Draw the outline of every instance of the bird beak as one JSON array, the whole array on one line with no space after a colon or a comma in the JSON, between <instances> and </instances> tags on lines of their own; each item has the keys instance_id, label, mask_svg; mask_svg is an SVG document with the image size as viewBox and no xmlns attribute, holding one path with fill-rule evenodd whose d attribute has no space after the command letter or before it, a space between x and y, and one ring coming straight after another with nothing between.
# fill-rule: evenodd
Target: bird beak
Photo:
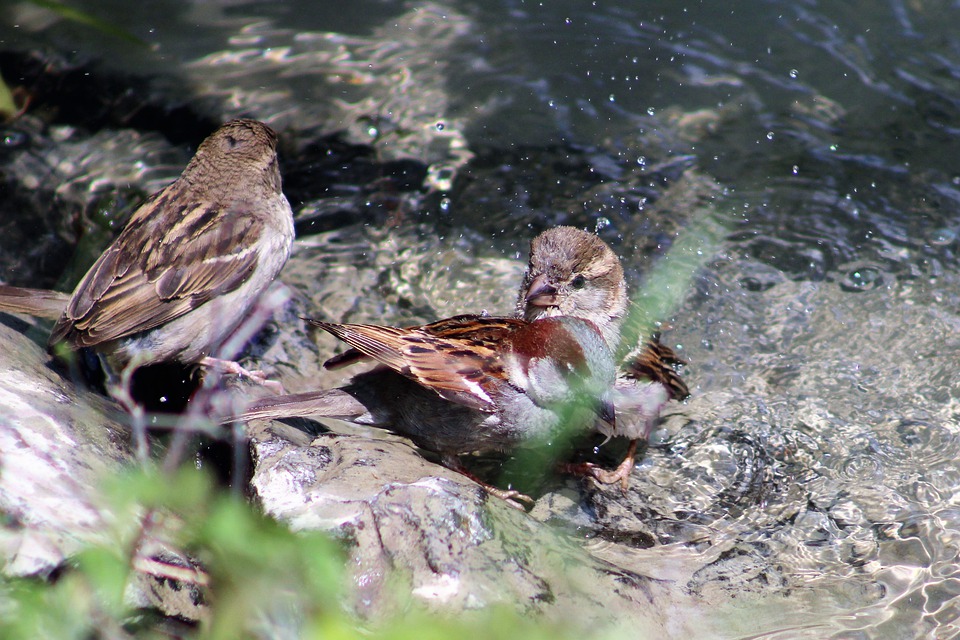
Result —
<instances>
[{"instance_id":1,"label":"bird beak","mask_svg":"<svg viewBox=\"0 0 960 640\"><path fill-rule=\"evenodd\" d=\"M557 306L557 290L555 286L549 283L546 274L541 274L534 279L530 284L526 292L525 301L527 305L542 307Z\"/></svg>"},{"instance_id":2,"label":"bird beak","mask_svg":"<svg viewBox=\"0 0 960 640\"><path fill-rule=\"evenodd\" d=\"M595 411L600 420L610 426L611 430L615 432L616 426L615 408L613 402L607 399L599 399Z\"/></svg>"}]
</instances>

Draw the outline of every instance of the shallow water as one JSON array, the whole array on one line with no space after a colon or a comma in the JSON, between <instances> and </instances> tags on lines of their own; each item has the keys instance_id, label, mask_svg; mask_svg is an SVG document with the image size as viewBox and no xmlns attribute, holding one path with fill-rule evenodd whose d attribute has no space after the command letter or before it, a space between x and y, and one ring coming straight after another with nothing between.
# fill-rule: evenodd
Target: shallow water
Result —
<instances>
[{"instance_id":1,"label":"shallow water","mask_svg":"<svg viewBox=\"0 0 960 640\"><path fill-rule=\"evenodd\" d=\"M394 205L371 204L356 222L384 226L378 206L399 229L393 236L355 228L318 234L298 250L322 252L334 282L362 282L361 304L334 285L310 299L339 317L400 322L480 309L507 311L527 241L535 230L561 221L597 229L620 251L638 288L652 265L677 259L670 249L708 224L723 228L717 243L702 239L703 265L667 316L666 341L683 352L692 399L670 411L640 467L624 509L579 521L601 555L679 575L677 600L711 607L702 631L720 637L879 637L960 636L958 457L960 453L957 354L960 343L960 38L960 5L949 2L881 3L745 2L710 5L658 2L628 7L606 2L352 3L349 10L324 10L325 3L192 3L172 1L111 12L105 3L83 3L154 46L149 50L90 34L81 27L19 14L0 29L4 48L35 41L108 61L109 66L158 77L153 89L168 99L194 100L213 119L248 112L300 136L343 129L353 141L374 145L379 162L411 158L429 165L428 193L400 193ZM294 208L323 215L356 194L311 188L306 179ZM363 275L345 271L363 241ZM464 278L478 284L449 293ZM641 553L637 541L659 545Z\"/></svg>"}]
</instances>

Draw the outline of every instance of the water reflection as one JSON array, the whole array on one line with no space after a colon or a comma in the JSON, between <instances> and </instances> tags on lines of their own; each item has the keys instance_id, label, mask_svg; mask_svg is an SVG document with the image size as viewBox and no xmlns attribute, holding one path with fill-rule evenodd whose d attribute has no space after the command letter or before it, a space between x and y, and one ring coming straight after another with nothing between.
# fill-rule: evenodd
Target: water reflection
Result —
<instances>
[{"instance_id":1,"label":"water reflection","mask_svg":"<svg viewBox=\"0 0 960 640\"><path fill-rule=\"evenodd\" d=\"M710 603L712 634L805 637L957 636L957 555L960 542L957 351L960 326L958 139L960 132L960 52L954 32L960 7L952 2L683 4L669 1L639 4L506 1L409 5L374 3L341 14L316 3L165 4L170 16L124 6L117 19L133 31L154 24L164 75L187 80L171 94L190 97L217 119L252 112L305 141L339 128L349 143L373 148L371 164L417 160L429 178L420 185L371 190L370 206L356 210L358 187L305 148L291 174L302 221L323 220L299 248L303 273L289 273L315 307L349 321L420 322L466 310L508 311L526 241L538 228L563 222L595 228L621 252L636 284L699 219L719 219L728 232L672 318L665 339L683 352L694 397L669 415L643 460L628 497L584 495L606 507L584 526L599 554L639 571L653 563L678 583L676 595ZM83 36L61 24L34 37L60 42ZM95 191L69 170L63 193ZM9 146L22 146L16 132L4 138ZM135 65L151 65L149 54L139 53Z\"/></svg>"}]
</instances>

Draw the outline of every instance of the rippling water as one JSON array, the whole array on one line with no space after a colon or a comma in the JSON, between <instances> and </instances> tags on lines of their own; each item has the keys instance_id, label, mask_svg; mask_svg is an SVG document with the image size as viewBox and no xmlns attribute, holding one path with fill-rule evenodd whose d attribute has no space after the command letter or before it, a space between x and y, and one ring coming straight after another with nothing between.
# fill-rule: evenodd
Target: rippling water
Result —
<instances>
[{"instance_id":1,"label":"rippling water","mask_svg":"<svg viewBox=\"0 0 960 640\"><path fill-rule=\"evenodd\" d=\"M881 638L960 635L960 518L959 487L960 207L960 5L954 2L738 2L721 4L503 1L409 4L361 2L334 11L318 3L153 3L149 9L125 5L111 17L155 47L118 58L122 43L86 36L81 28L21 13L0 31L5 46L30 41L86 50L128 70L158 75L157 91L196 100L218 118L248 111L294 133L345 130L350 140L373 145L380 161L413 158L429 166L427 192L402 195L391 219L399 231L377 235L358 227L322 233L300 247L301 258L315 251L334 284L308 295L315 304L360 319L424 319L463 310L457 302L506 312L527 240L536 229L562 221L598 229L623 255L638 287L653 264L674 259L670 248L708 220L724 229L718 243L703 242L703 267L669 315L665 339L683 352L693 396L670 411L621 506L579 521L599 556L678 578L677 599L704 608L702 631L721 636ZM306 182L298 207L321 213L352 194L311 191ZM362 283L360 300L341 294L345 282Z\"/></svg>"}]
</instances>

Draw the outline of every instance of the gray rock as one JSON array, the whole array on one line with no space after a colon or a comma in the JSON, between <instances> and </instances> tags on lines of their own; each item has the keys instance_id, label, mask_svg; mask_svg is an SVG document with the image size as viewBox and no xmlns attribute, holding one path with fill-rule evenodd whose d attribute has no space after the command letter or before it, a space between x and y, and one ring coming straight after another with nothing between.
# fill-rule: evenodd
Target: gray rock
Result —
<instances>
[{"instance_id":1,"label":"gray rock","mask_svg":"<svg viewBox=\"0 0 960 640\"><path fill-rule=\"evenodd\" d=\"M425 460L409 443L395 436L366 433L324 433L315 437L284 423L259 421L251 423L249 432L256 469L251 483L254 495L267 513L297 529L326 529L349 543L356 610L377 618L395 597L398 575L404 589L431 608L460 611L498 604L509 604L591 629L616 623L660 633L667 627L666 615L653 604L667 588L659 582L588 556L575 541L509 506L464 477Z\"/></svg>"},{"instance_id":2,"label":"gray rock","mask_svg":"<svg viewBox=\"0 0 960 640\"><path fill-rule=\"evenodd\" d=\"M14 327L26 328L10 316L2 315L0 319L0 341L4 346L0 360L0 512L5 517L0 532L0 550L7 575L45 575L62 563L64 559L86 544L105 541L109 514L103 507L99 487L103 478L120 469L131 457L127 429L109 417L112 406L106 399L69 383L47 365L51 359L42 348Z\"/></svg>"}]
</instances>

